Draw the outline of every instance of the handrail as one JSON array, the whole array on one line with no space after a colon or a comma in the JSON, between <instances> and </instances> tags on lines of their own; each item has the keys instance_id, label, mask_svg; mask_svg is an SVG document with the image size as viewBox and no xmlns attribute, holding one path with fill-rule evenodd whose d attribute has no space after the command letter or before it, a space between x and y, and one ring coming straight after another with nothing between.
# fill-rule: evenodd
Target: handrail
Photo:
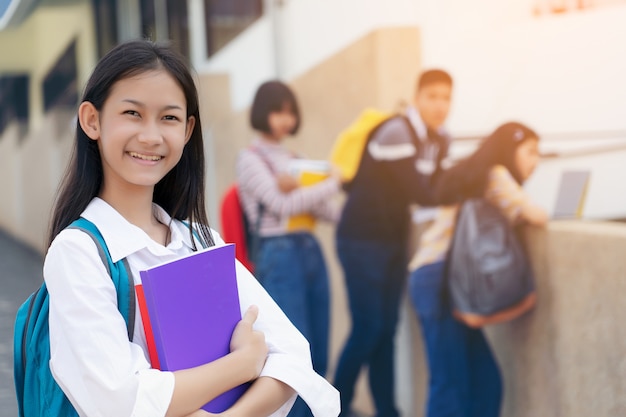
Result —
<instances>
[{"instance_id":1,"label":"handrail","mask_svg":"<svg viewBox=\"0 0 626 417\"><path fill-rule=\"evenodd\" d=\"M626 139L626 130L606 130L602 131L591 131L569 132L557 132L541 134L541 140L553 142L553 141L576 140L607 139ZM453 137L453 141L474 141L481 140L489 135L487 134L483 135L462 135Z\"/></svg>"},{"instance_id":2,"label":"handrail","mask_svg":"<svg viewBox=\"0 0 626 417\"><path fill-rule=\"evenodd\" d=\"M626 130L607 130L605 131L569 132L549 133L541 135L541 141L545 143L554 144L559 143L566 144L580 143L580 141L587 141L602 140L603 144L590 144L581 148L575 149L551 150L541 152L541 157L548 159L594 155L615 151L626 150ZM477 142L483 139L483 136L468 136L454 137L453 142ZM608 141L617 143L605 143Z\"/></svg>"}]
</instances>

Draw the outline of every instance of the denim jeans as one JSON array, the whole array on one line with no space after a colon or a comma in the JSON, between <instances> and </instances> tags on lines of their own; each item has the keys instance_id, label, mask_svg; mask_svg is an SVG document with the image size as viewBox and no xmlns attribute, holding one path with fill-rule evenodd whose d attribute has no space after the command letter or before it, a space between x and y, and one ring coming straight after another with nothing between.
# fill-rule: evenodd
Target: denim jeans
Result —
<instances>
[{"instance_id":1,"label":"denim jeans","mask_svg":"<svg viewBox=\"0 0 626 417\"><path fill-rule=\"evenodd\" d=\"M324 376L327 369L330 319L329 282L328 275L321 249L315 237L309 233L294 233L275 237L261 238L254 272L259 281L280 307L295 326L309 341L313 366L316 372ZM289 416L294 417L311 416L310 411L302 399L298 398Z\"/></svg>"},{"instance_id":2,"label":"denim jeans","mask_svg":"<svg viewBox=\"0 0 626 417\"><path fill-rule=\"evenodd\" d=\"M404 245L379 242L354 240L337 237L337 250L344 273L352 321L352 329L340 356L334 380L334 384L340 392L342 411L342 416L349 415L356 380L363 366L368 366L370 390L375 404L377 417L398 417L398 412L395 405L394 380L394 339L398 318L398 309L406 278L406 258Z\"/></svg>"},{"instance_id":3,"label":"denim jeans","mask_svg":"<svg viewBox=\"0 0 626 417\"><path fill-rule=\"evenodd\" d=\"M502 394L502 384L499 368L481 329L472 329L452 317L451 309L442 296L444 289L444 262L438 262L421 267L412 273L409 279L409 292L421 325L427 356L428 367L430 372L426 417L495 417L499 416Z\"/></svg>"}]
</instances>

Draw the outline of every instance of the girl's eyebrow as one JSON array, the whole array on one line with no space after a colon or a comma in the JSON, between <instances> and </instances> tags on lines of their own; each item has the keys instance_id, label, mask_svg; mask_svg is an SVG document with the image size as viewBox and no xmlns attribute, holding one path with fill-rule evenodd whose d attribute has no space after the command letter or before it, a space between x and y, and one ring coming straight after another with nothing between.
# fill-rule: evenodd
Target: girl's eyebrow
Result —
<instances>
[{"instance_id":1,"label":"girl's eyebrow","mask_svg":"<svg viewBox=\"0 0 626 417\"><path fill-rule=\"evenodd\" d=\"M180 106L175 104L171 104L163 106L162 110L181 110L182 112L183 108ZM126 102L130 103L139 107L145 107L145 104L139 101L132 99L123 99L122 102Z\"/></svg>"}]
</instances>

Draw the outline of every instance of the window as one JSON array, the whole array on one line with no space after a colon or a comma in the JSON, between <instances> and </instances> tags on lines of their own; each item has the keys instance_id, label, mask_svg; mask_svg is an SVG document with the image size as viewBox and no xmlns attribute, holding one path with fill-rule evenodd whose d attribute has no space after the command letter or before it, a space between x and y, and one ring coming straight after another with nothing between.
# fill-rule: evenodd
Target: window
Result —
<instances>
[{"instance_id":1,"label":"window","mask_svg":"<svg viewBox=\"0 0 626 417\"><path fill-rule=\"evenodd\" d=\"M94 17L96 29L96 39L98 56L101 57L114 47L118 43L117 28L118 23L117 16L117 0L93 0Z\"/></svg>"},{"instance_id":2,"label":"window","mask_svg":"<svg viewBox=\"0 0 626 417\"><path fill-rule=\"evenodd\" d=\"M178 0L140 0L141 16L141 33L144 38L157 41L161 41L166 39L171 42L172 46L185 56L189 57L189 44L188 23L187 2Z\"/></svg>"},{"instance_id":3,"label":"window","mask_svg":"<svg viewBox=\"0 0 626 417\"><path fill-rule=\"evenodd\" d=\"M76 41L73 41L61 56L45 78L43 86L44 109L46 112L55 107L70 108L75 108L78 103L77 74Z\"/></svg>"},{"instance_id":4,"label":"window","mask_svg":"<svg viewBox=\"0 0 626 417\"><path fill-rule=\"evenodd\" d=\"M8 76L0 76L0 135L12 121L16 121L23 125L27 124L29 115L29 79L28 75L12 75Z\"/></svg>"},{"instance_id":5,"label":"window","mask_svg":"<svg viewBox=\"0 0 626 417\"><path fill-rule=\"evenodd\" d=\"M207 55L211 56L233 39L261 16L263 11L263 0L241 0L237 1L227 0L204 0L205 8L206 31L207 41Z\"/></svg>"}]
</instances>

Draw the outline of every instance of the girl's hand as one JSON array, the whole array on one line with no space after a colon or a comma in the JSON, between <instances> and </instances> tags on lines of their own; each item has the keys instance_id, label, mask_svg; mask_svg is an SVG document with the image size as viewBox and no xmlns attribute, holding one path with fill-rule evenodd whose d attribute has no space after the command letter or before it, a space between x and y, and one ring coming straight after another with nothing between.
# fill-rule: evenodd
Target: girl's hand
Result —
<instances>
[{"instance_id":1,"label":"girl's hand","mask_svg":"<svg viewBox=\"0 0 626 417\"><path fill-rule=\"evenodd\" d=\"M277 185L279 189L283 194L287 194L296 189L300 186L298 180L294 177L288 174L284 173L276 174L276 179Z\"/></svg>"},{"instance_id":2,"label":"girl's hand","mask_svg":"<svg viewBox=\"0 0 626 417\"><path fill-rule=\"evenodd\" d=\"M253 325L258 316L258 307L253 305L249 307L242 319L236 326L231 339L230 345L231 353L237 353L243 361L246 368L251 370L249 381L258 377L265 363L268 353L268 348L265 342L265 337L263 333L253 329Z\"/></svg>"},{"instance_id":3,"label":"girl's hand","mask_svg":"<svg viewBox=\"0 0 626 417\"><path fill-rule=\"evenodd\" d=\"M331 164L330 169L329 176L332 178L336 179L340 184L344 182L342 171L337 165Z\"/></svg>"}]
</instances>

